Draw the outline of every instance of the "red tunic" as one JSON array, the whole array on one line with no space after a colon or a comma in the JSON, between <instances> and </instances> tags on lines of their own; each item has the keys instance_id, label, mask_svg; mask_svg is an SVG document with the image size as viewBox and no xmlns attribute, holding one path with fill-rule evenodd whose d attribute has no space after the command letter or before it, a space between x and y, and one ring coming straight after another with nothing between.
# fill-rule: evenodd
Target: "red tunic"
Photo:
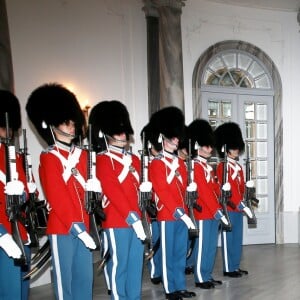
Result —
<instances>
[{"instance_id":1,"label":"red tunic","mask_svg":"<svg viewBox=\"0 0 300 300\"><path fill-rule=\"evenodd\" d=\"M61 160L49 151L59 149L59 152L63 157L68 158L70 152L63 148L52 147L45 152L42 152L40 156L40 162L39 171L40 181L43 188L46 200L49 202L51 209L49 214L46 234L68 234L74 222L75 223L84 223L88 232L89 230L89 216L86 211L84 205L84 195L85 197L84 187L79 183L75 177L71 175L66 184L62 176L64 169ZM81 152L76 168L86 181L87 174L87 152L80 150ZM76 147L73 147L71 152L73 152Z\"/></svg>"},{"instance_id":2,"label":"red tunic","mask_svg":"<svg viewBox=\"0 0 300 300\"><path fill-rule=\"evenodd\" d=\"M200 212L195 209L194 210L195 219L198 220L213 219L218 209L222 209L219 203L220 188L219 184L215 181L215 175L213 170L207 163L205 159L200 158L195 160L194 167L194 179L197 185L198 193L199 197L197 203L202 207L202 211Z\"/></svg>"},{"instance_id":3,"label":"red tunic","mask_svg":"<svg viewBox=\"0 0 300 300\"><path fill-rule=\"evenodd\" d=\"M228 211L240 211L238 207L240 203L243 199L245 190L245 184L243 170L240 164L233 160L228 160L228 182L230 183L231 189L231 194L230 201L234 203L236 207L235 209L234 209L229 206L228 207ZM217 175L219 182L222 182L223 174L223 162L218 165L217 170Z\"/></svg>"},{"instance_id":4,"label":"red tunic","mask_svg":"<svg viewBox=\"0 0 300 300\"><path fill-rule=\"evenodd\" d=\"M152 160L149 166L149 179L152 183L154 191L157 197L156 201L157 211L157 217L158 221L175 221L174 213L176 212L176 208L182 208L187 214L187 208L185 202L185 196L187 185L187 172L186 167L182 159L175 158L175 156L165 156L165 158L168 162L172 162L173 157L178 160L178 167L176 172L180 177L175 175L170 183L167 182L167 177L171 171L163 161L163 156L159 155Z\"/></svg>"},{"instance_id":5,"label":"red tunic","mask_svg":"<svg viewBox=\"0 0 300 300\"><path fill-rule=\"evenodd\" d=\"M122 182L119 181L118 176L122 173L124 166L121 162L107 155L108 153L102 153L97 155L97 177L100 181L105 198L103 205L104 212L106 216L106 220L102 222L102 228L128 228L129 225L126 220L130 212L136 212L140 217L140 211L138 205L138 193L139 185L140 161L137 156L129 153L123 154L121 149L115 147L109 150L114 155L115 155L121 159L127 156L127 158L132 160L130 170L126 172L126 176ZM134 177L138 175L138 178Z\"/></svg>"},{"instance_id":6,"label":"red tunic","mask_svg":"<svg viewBox=\"0 0 300 300\"><path fill-rule=\"evenodd\" d=\"M11 224L6 213L6 198L4 192L4 188L5 184L1 181L0 182L0 222L4 227L7 231L7 232L11 234L12 232ZM16 153L16 167L19 177L18 175L18 180L22 181L24 185L25 189L25 191L28 196L28 192L26 182L26 178L20 154ZM6 172L6 166L5 161L6 163L5 154L5 147L4 145L0 143L0 169L4 174L5 176ZM28 241L27 232L24 226L19 222L18 225L21 237L23 241Z\"/></svg>"}]
</instances>

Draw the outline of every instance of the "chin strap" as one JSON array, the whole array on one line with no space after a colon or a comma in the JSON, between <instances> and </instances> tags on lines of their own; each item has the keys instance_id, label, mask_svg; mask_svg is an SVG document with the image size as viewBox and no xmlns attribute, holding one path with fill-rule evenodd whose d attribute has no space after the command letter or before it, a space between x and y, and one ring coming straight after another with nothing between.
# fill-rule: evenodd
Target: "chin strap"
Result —
<instances>
[{"instance_id":1,"label":"chin strap","mask_svg":"<svg viewBox=\"0 0 300 300\"><path fill-rule=\"evenodd\" d=\"M76 136L77 135L73 135L65 132L56 127L53 126L53 128L52 126L53 130L57 132L66 137L75 138Z\"/></svg>"}]
</instances>

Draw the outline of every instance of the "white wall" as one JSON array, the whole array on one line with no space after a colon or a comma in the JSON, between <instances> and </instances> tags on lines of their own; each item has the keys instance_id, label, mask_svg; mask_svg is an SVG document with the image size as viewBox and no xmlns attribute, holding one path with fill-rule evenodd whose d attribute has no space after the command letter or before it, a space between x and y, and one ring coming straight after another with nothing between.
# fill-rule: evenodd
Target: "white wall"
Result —
<instances>
[{"instance_id":1,"label":"white wall","mask_svg":"<svg viewBox=\"0 0 300 300\"><path fill-rule=\"evenodd\" d=\"M16 94L21 101L23 117L23 127L29 128L24 108L28 97L32 90L41 84L55 81L72 86L83 106L88 102L91 106L104 99L117 99L127 105L135 133L136 144L134 151L140 148L139 133L148 120L147 95L147 69L146 20L142 8L143 4L141 0L23 0L8 0L7 4L14 69ZM297 215L300 202L298 187L297 164L300 141L296 136L299 131L298 114L300 110L298 75L300 68L300 60L299 56L300 42L299 26L296 19L296 13L254 9L227 5L213 4L203 0L192 1L186 0L182 15L182 31L186 122L192 121L192 75L195 64L201 54L212 44L229 39L242 40L253 44L267 53L274 62L281 76L283 91L283 125L284 181L284 217L290 221L285 223L285 241L298 243L297 217L289 218ZM28 146L35 159L34 171L36 172L39 154L42 148L32 131L28 129Z\"/></svg>"},{"instance_id":2,"label":"white wall","mask_svg":"<svg viewBox=\"0 0 300 300\"><path fill-rule=\"evenodd\" d=\"M241 40L252 44L258 47L268 54L275 64L280 74L282 82L283 139L284 207L283 217L284 221L285 242L298 242L297 223L290 227L291 221L290 216L299 209L300 201L298 186L298 169L297 160L300 141L297 137L300 127L299 119L300 93L298 86L300 59L299 55L300 43L299 25L296 12L283 12L267 10L262 10L211 3L207 1L187 1L182 14L182 31L186 114L187 122L193 118L191 110L192 104L192 76L194 67L199 57L207 48L216 43L225 40ZM292 218L296 223L298 218Z\"/></svg>"}]
</instances>

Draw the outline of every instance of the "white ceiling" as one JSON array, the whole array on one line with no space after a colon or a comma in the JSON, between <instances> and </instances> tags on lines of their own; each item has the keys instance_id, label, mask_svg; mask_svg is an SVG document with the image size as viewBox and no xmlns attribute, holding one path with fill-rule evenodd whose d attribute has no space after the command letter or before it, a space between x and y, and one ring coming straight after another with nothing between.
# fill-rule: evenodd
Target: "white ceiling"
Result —
<instances>
[{"instance_id":1,"label":"white ceiling","mask_svg":"<svg viewBox=\"0 0 300 300\"><path fill-rule=\"evenodd\" d=\"M268 9L286 11L298 11L300 7L300 0L210 0L210 2L213 2L227 4L242 6L258 8L264 9Z\"/></svg>"}]
</instances>

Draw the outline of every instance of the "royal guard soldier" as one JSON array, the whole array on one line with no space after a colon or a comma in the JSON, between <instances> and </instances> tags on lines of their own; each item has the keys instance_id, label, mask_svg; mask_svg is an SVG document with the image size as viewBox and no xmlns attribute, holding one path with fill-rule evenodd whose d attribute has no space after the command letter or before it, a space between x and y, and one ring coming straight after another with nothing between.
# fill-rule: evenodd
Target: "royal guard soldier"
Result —
<instances>
[{"instance_id":1,"label":"royal guard soldier","mask_svg":"<svg viewBox=\"0 0 300 300\"><path fill-rule=\"evenodd\" d=\"M195 242L192 254L194 265L194 270L195 286L204 289L209 289L213 288L217 285L222 284L222 281L214 279L212 275L216 257L220 222L225 222L225 226L229 224L221 209L219 201L220 187L215 178L215 173L209 161L213 151L215 143L213 131L208 121L203 119L195 119L188 127L188 138L190 142L192 160L193 168L190 168L193 173L194 180L197 186L197 192L198 196L196 203L201 210L194 209L194 213L197 226L199 229L199 236Z\"/></svg>"},{"instance_id":2,"label":"royal guard soldier","mask_svg":"<svg viewBox=\"0 0 300 300\"><path fill-rule=\"evenodd\" d=\"M0 110L0 187L1 191L0 196L0 272L0 299L14 300L17 299L27 300L29 295L29 280L22 279L30 269L30 243L29 236L24 226L19 217L22 216L21 208L27 199L28 191L26 184L26 178L23 167L21 156L15 150L14 143L14 139L21 127L21 117L19 101L15 95L9 91L5 90L0 90L0 99L1 103Z\"/></svg>"},{"instance_id":3,"label":"royal guard soldier","mask_svg":"<svg viewBox=\"0 0 300 300\"><path fill-rule=\"evenodd\" d=\"M93 283L93 262L91 250L96 248L95 242L89 233L89 215L85 208L85 191L101 192L100 181L87 179L87 152L76 145L77 141L84 137L85 118L75 95L62 85L55 83L47 83L37 88L30 94L26 107L28 116L41 138L49 145L40 155L39 176L44 195L50 206L46 232L50 242L53 272L54 288L56 299L92 299Z\"/></svg>"},{"instance_id":4,"label":"royal guard soldier","mask_svg":"<svg viewBox=\"0 0 300 300\"><path fill-rule=\"evenodd\" d=\"M162 276L161 257L160 236L160 232L159 223L157 220L157 213L156 211L154 195L152 194L152 201L151 211L149 214L151 221L151 227L153 248L154 254L149 260L147 264L150 276L151 282L156 285L162 283ZM151 143L151 137L152 131L149 122L143 128L140 134L143 146L144 150L148 152L149 162L150 163L158 153L158 152L155 148ZM148 168L149 170L149 165Z\"/></svg>"},{"instance_id":5,"label":"royal guard soldier","mask_svg":"<svg viewBox=\"0 0 300 300\"><path fill-rule=\"evenodd\" d=\"M129 115L126 106L117 100L100 102L92 108L89 118L89 123L92 129L92 145L98 153L96 158L97 176L101 183L103 191L103 210L107 218L101 223L108 241L108 248L110 259L108 271L109 275L109 284L111 291L111 299L141 299L144 250L143 241L147 238L141 220L141 212L138 205L139 190L145 191L151 191L152 186L144 186L140 185L140 160L137 156L128 151L130 139L133 133Z\"/></svg>"},{"instance_id":6,"label":"royal guard soldier","mask_svg":"<svg viewBox=\"0 0 300 300\"><path fill-rule=\"evenodd\" d=\"M196 295L195 293L187 290L186 285L185 271L188 240L188 229L195 229L195 225L187 214L187 207L185 201L185 195L187 188L187 170L184 161L177 156L178 147L180 140L184 138L184 116L182 112L179 108L171 106L162 109L152 115L150 119L150 124L152 132L151 137L151 142L160 153L153 159L149 167L149 178L152 183L157 210L157 218L160 228L160 244L162 256L162 266L163 284L167 299L178 300L185 298L190 298Z\"/></svg>"},{"instance_id":7,"label":"royal guard soldier","mask_svg":"<svg viewBox=\"0 0 300 300\"><path fill-rule=\"evenodd\" d=\"M227 206L229 218L231 223L231 230L222 230L221 238L223 263L223 272L224 276L234 277L240 277L244 274L248 274L248 271L240 269L240 265L242 252L243 232L243 217L244 213L251 219L253 215L250 209L245 204L243 200L245 188L245 184L244 175L242 167L238 162L239 156L243 154L245 146L241 130L238 124L233 122L227 122L218 126L215 131L216 147L218 154L221 159L227 156L227 165L224 169L224 161L220 162L217 167L217 175L219 182L230 185L230 195ZM224 170L227 170L226 182L222 182Z\"/></svg>"}]
</instances>

